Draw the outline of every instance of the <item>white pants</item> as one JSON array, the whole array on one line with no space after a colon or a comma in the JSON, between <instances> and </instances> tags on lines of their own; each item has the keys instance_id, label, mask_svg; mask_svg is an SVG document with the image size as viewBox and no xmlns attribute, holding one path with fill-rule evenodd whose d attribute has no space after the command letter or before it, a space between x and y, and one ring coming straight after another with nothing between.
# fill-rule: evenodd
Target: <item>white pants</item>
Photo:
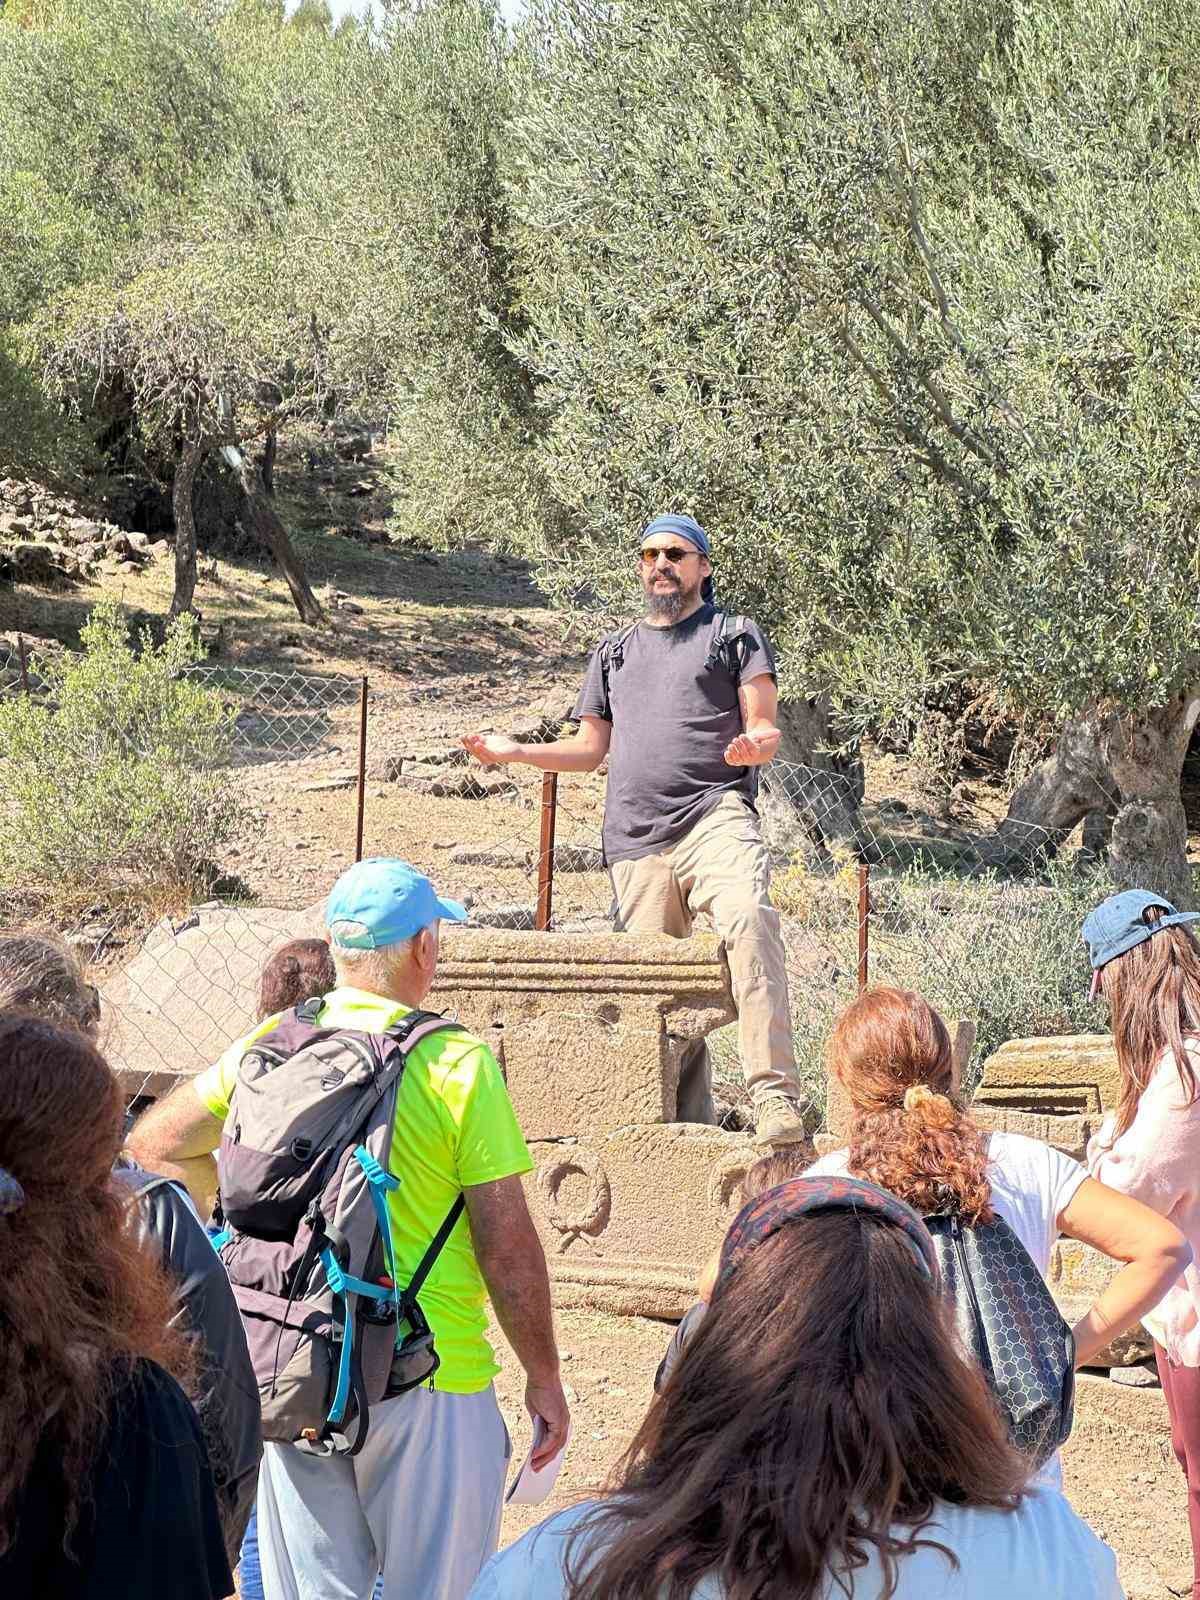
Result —
<instances>
[{"instance_id":1,"label":"white pants","mask_svg":"<svg viewBox=\"0 0 1200 1600\"><path fill-rule=\"evenodd\" d=\"M265 1600L370 1600L378 1572L384 1573L384 1600L464 1600L483 1566L497 1548L510 1440L491 1385L485 1391L468 1395L434 1392L423 1386L372 1408L368 1438L358 1457L317 1459L286 1443L265 1444L257 1500L260 1555Z\"/></svg>"}]
</instances>

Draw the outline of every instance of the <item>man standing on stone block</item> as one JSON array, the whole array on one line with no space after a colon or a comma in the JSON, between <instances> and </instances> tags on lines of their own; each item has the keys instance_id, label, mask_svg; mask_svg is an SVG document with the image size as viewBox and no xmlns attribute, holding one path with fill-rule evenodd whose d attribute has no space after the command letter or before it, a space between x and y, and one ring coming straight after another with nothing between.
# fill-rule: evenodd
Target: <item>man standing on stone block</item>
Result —
<instances>
[{"instance_id":1,"label":"man standing on stone block","mask_svg":"<svg viewBox=\"0 0 1200 1600\"><path fill-rule=\"evenodd\" d=\"M804 1138L780 922L769 900L769 862L755 806L759 767L773 759L779 745L775 664L768 640L752 620L727 614L714 604L708 540L703 528L688 515L668 514L652 520L642 537L638 564L646 603L645 617L599 641L573 713L581 725L575 737L546 744L523 744L497 735L470 734L461 742L483 764L524 763L553 772L591 771L610 758L602 843L614 886L619 930L688 936L696 914L707 911L726 945L739 1020L742 1066L755 1106L757 1136L761 1143L784 1144ZM681 1121L714 1121L708 1053L702 1041L686 1048L677 1101Z\"/></svg>"},{"instance_id":2,"label":"man standing on stone block","mask_svg":"<svg viewBox=\"0 0 1200 1600\"><path fill-rule=\"evenodd\" d=\"M367 1600L382 1569L384 1600L463 1600L497 1545L510 1441L492 1389L498 1365L486 1337L487 1299L527 1375L526 1408L545 1423L533 1464L544 1467L564 1446L570 1416L560 1380L545 1257L526 1204L520 1176L533 1168L499 1067L488 1047L455 1025L429 1032L411 1046L398 1083L382 1171L400 1181L378 1203L386 1209L395 1287L407 1286L427 1267L418 1302L431 1329L440 1366L420 1385L373 1402L361 1454L316 1454L304 1433L270 1431L274 1368L256 1373L264 1396L265 1448L258 1495L258 1538L265 1592L273 1600L306 1600L312 1596ZM361 861L336 880L325 911L337 983L308 1020L322 1039L339 1032L380 1035L400 1026L434 988L441 920L465 921L464 908L437 896L429 880L398 859ZM245 1055L282 1020L270 1016L195 1080L182 1085L136 1125L130 1143L138 1158L187 1183L221 1140ZM331 1068L321 1087L333 1091L346 1073ZM272 1298L263 1292L243 1301L257 1310ZM303 1050L273 1068L278 1073L305 1055ZM256 1240L237 1233L233 1249ZM240 1143L240 1125L231 1131L229 1144Z\"/></svg>"}]
</instances>

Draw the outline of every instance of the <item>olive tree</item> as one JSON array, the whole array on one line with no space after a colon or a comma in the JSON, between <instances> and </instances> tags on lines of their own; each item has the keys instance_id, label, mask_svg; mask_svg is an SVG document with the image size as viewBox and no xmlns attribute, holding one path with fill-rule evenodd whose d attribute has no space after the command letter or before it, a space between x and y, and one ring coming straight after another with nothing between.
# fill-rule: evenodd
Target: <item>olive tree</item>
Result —
<instances>
[{"instance_id":1,"label":"olive tree","mask_svg":"<svg viewBox=\"0 0 1200 1600\"><path fill-rule=\"evenodd\" d=\"M694 511L710 528L723 595L769 622L784 653L783 686L793 696L827 689L852 727L917 713L930 697L968 679L986 685L997 707L1088 723L1100 752L1101 801L1113 811L1113 870L1190 899L1178 773L1199 705L1195 554L1197 343L1191 306L1197 289L1197 14L1178 0L986 8L972 0L928 0L919 8L794 0L754 6L630 2L617 13L570 1L536 15L529 28L530 79L508 145L510 205L528 330L511 343L533 375L546 426L533 448L554 507L579 533L544 553L545 579L561 593L585 583L611 605L631 593L633 540L644 517L668 504Z\"/></svg>"}]
</instances>

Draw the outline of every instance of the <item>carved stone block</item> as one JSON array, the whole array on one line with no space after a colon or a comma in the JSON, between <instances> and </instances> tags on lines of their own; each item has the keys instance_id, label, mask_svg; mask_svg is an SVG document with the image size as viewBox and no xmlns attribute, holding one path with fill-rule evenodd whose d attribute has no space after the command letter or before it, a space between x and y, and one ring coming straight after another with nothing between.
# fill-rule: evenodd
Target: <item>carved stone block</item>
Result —
<instances>
[{"instance_id":1,"label":"carved stone block","mask_svg":"<svg viewBox=\"0 0 1200 1600\"><path fill-rule=\"evenodd\" d=\"M696 1299L699 1270L719 1244L736 1207L738 1182L758 1155L751 1138L693 1124L629 1126L570 1141L535 1141L530 1145L537 1169L526 1181L530 1206L545 1245L556 1305L594 1307L615 1313L666 1318L680 1317Z\"/></svg>"},{"instance_id":2,"label":"carved stone block","mask_svg":"<svg viewBox=\"0 0 1200 1600\"><path fill-rule=\"evenodd\" d=\"M707 934L685 940L643 935L555 935L447 930L436 988L427 1003L452 1015L492 1047L502 1065L526 1139L549 1139L583 1135L624 1125L670 1122L675 1117L680 1058L685 1044L734 1019L727 969L719 941Z\"/></svg>"}]
</instances>

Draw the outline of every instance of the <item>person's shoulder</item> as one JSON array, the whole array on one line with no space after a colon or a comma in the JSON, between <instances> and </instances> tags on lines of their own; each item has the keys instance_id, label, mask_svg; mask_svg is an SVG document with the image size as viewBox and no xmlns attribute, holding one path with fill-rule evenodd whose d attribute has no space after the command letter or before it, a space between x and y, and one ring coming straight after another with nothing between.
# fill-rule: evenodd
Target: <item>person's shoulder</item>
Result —
<instances>
[{"instance_id":1,"label":"person's shoulder","mask_svg":"<svg viewBox=\"0 0 1200 1600\"><path fill-rule=\"evenodd\" d=\"M1085 1572L1094 1579L1109 1578L1112 1586L1075 1591L1095 1596L1095 1600L1114 1600L1121 1592L1116 1585L1117 1565L1114 1553L1072 1506L1061 1490L1047 1485L1027 1488L1015 1513L1020 1536L1031 1546L1045 1551L1044 1564L1047 1572L1070 1572L1077 1577ZM1005 1516L1004 1512L995 1512L992 1517Z\"/></svg>"},{"instance_id":2,"label":"person's shoulder","mask_svg":"<svg viewBox=\"0 0 1200 1600\"><path fill-rule=\"evenodd\" d=\"M1090 1600L1118 1600L1116 1557L1057 1489L1046 1486L1026 1489L1014 1510L939 1504L928 1532L931 1538L943 1540L959 1559L963 1569L987 1576L994 1587L980 1584L980 1598L1009 1593L1007 1586L1015 1578L1043 1585L1044 1600L1068 1600L1068 1595L1087 1595ZM1073 1584L1069 1591L1060 1586L1066 1574Z\"/></svg>"},{"instance_id":3,"label":"person's shoulder","mask_svg":"<svg viewBox=\"0 0 1200 1600\"><path fill-rule=\"evenodd\" d=\"M490 1560L472 1592L472 1600L500 1600L504 1597L519 1597L523 1600L550 1600L565 1593L565 1560L567 1543L601 1502L589 1499L546 1518Z\"/></svg>"},{"instance_id":4,"label":"person's shoulder","mask_svg":"<svg viewBox=\"0 0 1200 1600\"><path fill-rule=\"evenodd\" d=\"M149 1433L157 1440L199 1439L199 1425L193 1405L174 1376L149 1357L138 1357L122 1369L113 1388L113 1403L118 1416L137 1433Z\"/></svg>"},{"instance_id":5,"label":"person's shoulder","mask_svg":"<svg viewBox=\"0 0 1200 1600\"><path fill-rule=\"evenodd\" d=\"M1011 1180L1029 1179L1038 1175L1078 1168L1083 1171L1080 1163L1060 1149L1039 1139L1009 1131L998 1131L990 1133L987 1152L989 1166L992 1176L999 1174Z\"/></svg>"},{"instance_id":6,"label":"person's shoulder","mask_svg":"<svg viewBox=\"0 0 1200 1600\"><path fill-rule=\"evenodd\" d=\"M828 1176L844 1176L848 1174L849 1152L848 1147L843 1147L820 1157L804 1170L803 1176L821 1177Z\"/></svg>"},{"instance_id":7,"label":"person's shoulder","mask_svg":"<svg viewBox=\"0 0 1200 1600\"><path fill-rule=\"evenodd\" d=\"M425 1068L435 1089L452 1080L461 1087L470 1087L479 1080L503 1079L499 1065L489 1045L455 1022L433 1032L419 1042L413 1053L413 1060Z\"/></svg>"}]
</instances>

